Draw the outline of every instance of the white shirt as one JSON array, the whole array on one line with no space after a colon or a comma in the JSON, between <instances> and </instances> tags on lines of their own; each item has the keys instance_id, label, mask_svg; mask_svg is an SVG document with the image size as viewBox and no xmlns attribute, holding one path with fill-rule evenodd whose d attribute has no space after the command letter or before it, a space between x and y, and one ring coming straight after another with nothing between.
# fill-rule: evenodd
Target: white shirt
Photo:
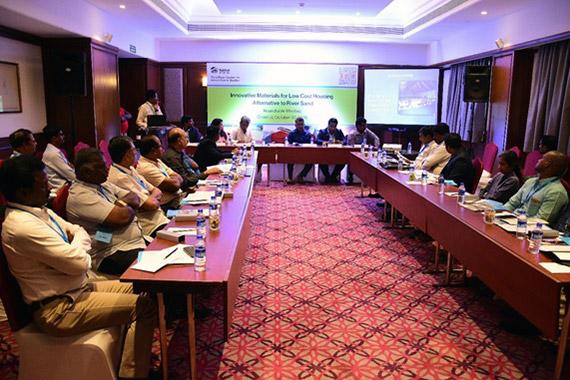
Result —
<instances>
[{"instance_id":1,"label":"white shirt","mask_svg":"<svg viewBox=\"0 0 570 380\"><path fill-rule=\"evenodd\" d=\"M100 186L80 181L75 181L70 188L67 203L67 215L70 222L81 225L90 234L92 241L92 247L89 253L92 258L94 268L97 268L102 260L118 251L126 251L138 248L144 249L146 245L144 241L141 227L136 216L132 222L126 226L113 228L101 226L115 206L115 202L129 193L106 181ZM112 233L111 243L106 243L95 240L97 231L103 231Z\"/></svg>"},{"instance_id":2,"label":"white shirt","mask_svg":"<svg viewBox=\"0 0 570 380\"><path fill-rule=\"evenodd\" d=\"M424 161L438 145L434 140L433 140L426 144L422 145L422 146L414 162L414 166L416 170L419 170L423 169Z\"/></svg>"},{"instance_id":3,"label":"white shirt","mask_svg":"<svg viewBox=\"0 0 570 380\"><path fill-rule=\"evenodd\" d=\"M447 151L445 147L445 143L443 142L437 145L424 160L423 169L427 170L431 172L436 175L439 175L443 169L447 164L451 156Z\"/></svg>"},{"instance_id":4,"label":"white shirt","mask_svg":"<svg viewBox=\"0 0 570 380\"><path fill-rule=\"evenodd\" d=\"M136 121L137 126L144 129L147 129L147 115L162 115L161 109L160 109L159 105L154 106L154 105L147 101L141 105L138 109L138 113Z\"/></svg>"},{"instance_id":5,"label":"white shirt","mask_svg":"<svg viewBox=\"0 0 570 380\"><path fill-rule=\"evenodd\" d=\"M67 182L71 182L75 180L75 174L74 170L61 150L50 143L49 142L44 152L42 158L43 163L46 165L46 172L48 177L48 181L51 187L55 190L57 190Z\"/></svg>"},{"instance_id":6,"label":"white shirt","mask_svg":"<svg viewBox=\"0 0 570 380\"><path fill-rule=\"evenodd\" d=\"M231 140L234 142L241 143L250 143L253 139L251 135L250 129L246 129L246 132L244 133L241 127L239 127L235 129L230 133Z\"/></svg>"},{"instance_id":7,"label":"white shirt","mask_svg":"<svg viewBox=\"0 0 570 380\"><path fill-rule=\"evenodd\" d=\"M155 188L152 184L145 180L133 167L127 168L121 166L117 164L113 164L109 170L108 182L113 184L126 191L135 193L140 199L140 205L144 204L152 192ZM145 235L150 235L160 226L165 224L169 221L159 207L157 210L137 210L137 217Z\"/></svg>"},{"instance_id":8,"label":"white shirt","mask_svg":"<svg viewBox=\"0 0 570 380\"><path fill-rule=\"evenodd\" d=\"M159 187L162 182L171 175L174 171L171 169L159 159L155 162L144 157L141 157L138 162L136 171L155 187ZM161 205L165 205L178 198L182 198L182 191L180 190L173 193L163 191L163 195L161 199Z\"/></svg>"},{"instance_id":9,"label":"white shirt","mask_svg":"<svg viewBox=\"0 0 570 380\"><path fill-rule=\"evenodd\" d=\"M91 246L91 239L85 230L79 226L67 222L45 207L37 208L9 202L2 228L2 245L11 272L17 280L26 303L41 300L51 296L67 294L73 296L80 293L80 289L87 283L87 272L91 266L91 258L87 253ZM74 235L73 241L67 243L61 235L69 233Z\"/></svg>"}]
</instances>

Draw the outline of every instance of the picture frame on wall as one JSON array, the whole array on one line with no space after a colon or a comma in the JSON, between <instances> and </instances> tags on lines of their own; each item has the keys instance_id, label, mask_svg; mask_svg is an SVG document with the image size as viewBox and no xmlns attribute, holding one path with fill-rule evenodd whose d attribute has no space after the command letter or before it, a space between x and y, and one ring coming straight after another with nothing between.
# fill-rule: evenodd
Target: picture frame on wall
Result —
<instances>
[{"instance_id":1,"label":"picture frame on wall","mask_svg":"<svg viewBox=\"0 0 570 380\"><path fill-rule=\"evenodd\" d=\"M19 77L19 68L17 63L13 63L0 61L0 113L22 113L20 84Z\"/></svg>"}]
</instances>

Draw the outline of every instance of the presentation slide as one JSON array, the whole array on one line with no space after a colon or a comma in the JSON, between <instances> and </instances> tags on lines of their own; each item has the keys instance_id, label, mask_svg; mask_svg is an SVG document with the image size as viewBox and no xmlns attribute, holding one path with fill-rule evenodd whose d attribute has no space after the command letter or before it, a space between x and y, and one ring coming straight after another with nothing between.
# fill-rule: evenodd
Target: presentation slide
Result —
<instances>
[{"instance_id":1,"label":"presentation slide","mask_svg":"<svg viewBox=\"0 0 570 380\"><path fill-rule=\"evenodd\" d=\"M365 71L364 112L368 123L379 124L410 125L432 125L437 123L437 117L439 69L370 69Z\"/></svg>"},{"instance_id":2,"label":"presentation slide","mask_svg":"<svg viewBox=\"0 0 570 380\"><path fill-rule=\"evenodd\" d=\"M262 131L265 127L288 126L293 129L294 120L298 117L303 117L307 125L314 129L324 128L327 124L328 119L334 117L338 119L341 126L353 124L356 116L357 84L358 69L356 65L274 64L215 63L207 63L208 74L207 105L208 119L221 118L228 130L237 127L241 116L250 116L252 132L257 135L256 130Z\"/></svg>"}]
</instances>

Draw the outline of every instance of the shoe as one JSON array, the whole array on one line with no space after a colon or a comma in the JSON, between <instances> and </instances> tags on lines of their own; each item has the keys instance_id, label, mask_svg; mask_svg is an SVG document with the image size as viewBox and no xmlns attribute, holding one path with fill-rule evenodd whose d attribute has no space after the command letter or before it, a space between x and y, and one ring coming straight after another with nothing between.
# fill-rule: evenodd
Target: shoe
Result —
<instances>
[{"instance_id":1,"label":"shoe","mask_svg":"<svg viewBox=\"0 0 570 380\"><path fill-rule=\"evenodd\" d=\"M286 182L288 184L294 184L295 182L295 180L291 179L287 179Z\"/></svg>"},{"instance_id":2,"label":"shoe","mask_svg":"<svg viewBox=\"0 0 570 380\"><path fill-rule=\"evenodd\" d=\"M299 184L303 184L305 182L303 177L299 176L297 176L296 181Z\"/></svg>"}]
</instances>

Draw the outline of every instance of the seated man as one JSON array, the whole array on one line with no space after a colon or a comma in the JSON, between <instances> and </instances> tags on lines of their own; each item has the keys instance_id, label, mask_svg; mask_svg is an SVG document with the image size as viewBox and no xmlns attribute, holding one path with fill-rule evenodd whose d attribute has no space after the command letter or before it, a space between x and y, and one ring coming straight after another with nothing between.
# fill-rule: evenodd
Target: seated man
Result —
<instances>
[{"instance_id":1,"label":"seated man","mask_svg":"<svg viewBox=\"0 0 570 380\"><path fill-rule=\"evenodd\" d=\"M174 128L168 131L168 142L169 146L162 159L169 167L182 177L183 181L181 187L183 191L196 186L199 180L206 179L211 174L217 174L221 172L218 168L214 169L214 168L201 172L196 162L189 157L185 151L188 141L185 132L179 128Z\"/></svg>"},{"instance_id":2,"label":"seated man","mask_svg":"<svg viewBox=\"0 0 570 380\"><path fill-rule=\"evenodd\" d=\"M42 160L46 166L46 170L50 186L55 190L59 189L63 185L67 182L71 182L75 180L75 173L73 168L69 163L66 157L62 151L64 140L64 136L63 132L60 128L52 126L46 126L43 130L43 134L45 139L48 143L42 157Z\"/></svg>"},{"instance_id":3,"label":"seated man","mask_svg":"<svg viewBox=\"0 0 570 380\"><path fill-rule=\"evenodd\" d=\"M424 127L419 130L419 134L418 134L421 145L420 150L413 164L415 169L419 170L423 169L424 163L426 159L437 146L437 144L434 140L434 134L432 128L428 127Z\"/></svg>"},{"instance_id":4,"label":"seated man","mask_svg":"<svg viewBox=\"0 0 570 380\"><path fill-rule=\"evenodd\" d=\"M163 154L161 143L159 138L153 135L143 137L140 143L140 148L141 156L136 169L138 173L154 186L160 189L163 192L160 203L163 210L174 209L179 207L184 194L181 190L181 186L183 181L182 177L175 172L160 160Z\"/></svg>"},{"instance_id":5,"label":"seated man","mask_svg":"<svg viewBox=\"0 0 570 380\"><path fill-rule=\"evenodd\" d=\"M527 180L515 195L511 197L505 205L506 209L510 211L525 210L528 217L534 217L546 220L552 224L556 222L557 218L567 205L568 201L567 193L559 178L564 174L567 168L566 156L562 153L557 151L550 151L543 156L537 163L535 168L537 173L537 177L533 177Z\"/></svg>"},{"instance_id":6,"label":"seated man","mask_svg":"<svg viewBox=\"0 0 570 380\"><path fill-rule=\"evenodd\" d=\"M380 145L380 140L378 136L367 128L367 120L363 117L358 117L355 123L356 130L351 133L347 135L346 139L347 145L353 146L357 144L368 144L373 145L373 147L377 149ZM348 184L353 184L353 173L348 169L347 180L348 178Z\"/></svg>"},{"instance_id":7,"label":"seated man","mask_svg":"<svg viewBox=\"0 0 570 380\"><path fill-rule=\"evenodd\" d=\"M136 194L121 189L111 183L107 182L108 172L102 154L95 148L86 148L77 153L75 163L77 180L70 186L67 202L67 214L69 221L80 225L90 234L92 241L90 253L93 261L93 268L100 272L116 276L122 274L138 256L138 252L146 248L141 227L136 216L136 210L140 204L140 200Z\"/></svg>"},{"instance_id":8,"label":"seated man","mask_svg":"<svg viewBox=\"0 0 570 380\"><path fill-rule=\"evenodd\" d=\"M445 180L452 180L458 185L463 184L468 192L473 192L474 170L470 157L462 146L461 137L455 133L451 133L446 136L444 141L447 152L452 156L440 174L444 176Z\"/></svg>"},{"instance_id":9,"label":"seated man","mask_svg":"<svg viewBox=\"0 0 570 380\"><path fill-rule=\"evenodd\" d=\"M338 122L336 118L329 119L327 128L320 130L317 135L317 144L321 145L324 143L340 143L344 142L344 135L342 131L337 128ZM325 183L337 183L340 181L339 176L344 167L344 164L339 164L335 165L332 175L329 172L329 166L325 164L326 165L319 165L319 168L325 177Z\"/></svg>"},{"instance_id":10,"label":"seated man","mask_svg":"<svg viewBox=\"0 0 570 380\"><path fill-rule=\"evenodd\" d=\"M302 144L310 144L312 139L312 134L305 129L305 125L303 117L298 117L295 121L295 129L288 134L287 139L288 143L297 145ZM303 183L306 176L314 165L309 164L305 164L301 172L296 177L295 181L299 183ZM293 184L293 176L294 164L287 164L288 176L288 182Z\"/></svg>"},{"instance_id":11,"label":"seated man","mask_svg":"<svg viewBox=\"0 0 570 380\"><path fill-rule=\"evenodd\" d=\"M128 192L132 192L137 195L140 201L136 213L144 235L154 237L157 231L163 228L169 222L160 207L160 201L162 196L162 192L143 178L133 167L136 163L136 149L131 139L126 136L118 136L111 139L108 150L113 162L109 170L108 182Z\"/></svg>"},{"instance_id":12,"label":"seated man","mask_svg":"<svg viewBox=\"0 0 570 380\"><path fill-rule=\"evenodd\" d=\"M351 133L347 136L347 144L352 146L358 144L367 144L372 145L377 149L380 145L380 140L377 135L367 128L367 120L362 117L358 117L355 123L356 130Z\"/></svg>"},{"instance_id":13,"label":"seated man","mask_svg":"<svg viewBox=\"0 0 570 380\"><path fill-rule=\"evenodd\" d=\"M35 157L24 155L5 162L0 171L0 189L9 202L2 228L2 245L11 272L19 284L24 300L30 307L36 325L45 333L57 336L69 336L118 325L128 325L118 376L125 378L146 378L149 370L151 347L157 310L149 296L133 294L131 284L114 281L87 282L87 273L91 266L91 258L88 253L91 246L91 240L87 232L78 225L70 224L45 207L49 195L48 184L43 163Z\"/></svg>"},{"instance_id":14,"label":"seated man","mask_svg":"<svg viewBox=\"0 0 570 380\"><path fill-rule=\"evenodd\" d=\"M199 144L194 155L194 159L198 165L201 171L206 171L208 166L217 165L220 161L228 158L232 158L232 152L225 152L218 149L216 143L220 137L220 130L218 126L212 125L207 128L205 137Z\"/></svg>"},{"instance_id":15,"label":"seated man","mask_svg":"<svg viewBox=\"0 0 570 380\"><path fill-rule=\"evenodd\" d=\"M13 151L10 158L13 158L22 155L34 155L36 151L37 144L34 137L32 132L26 129L18 129L9 135L9 141Z\"/></svg>"},{"instance_id":16,"label":"seated man","mask_svg":"<svg viewBox=\"0 0 570 380\"><path fill-rule=\"evenodd\" d=\"M422 169L428 170L429 171L438 176L447 164L451 156L449 152L446 149L444 142L445 137L449 132L449 126L444 123L439 123L433 130L433 137L435 141L438 145L433 148L424 160Z\"/></svg>"},{"instance_id":17,"label":"seated man","mask_svg":"<svg viewBox=\"0 0 570 380\"><path fill-rule=\"evenodd\" d=\"M248 129L250 122L250 118L246 116L242 116L239 123L239 127L233 130L230 135L233 142L238 143L251 143L253 140L251 133Z\"/></svg>"},{"instance_id":18,"label":"seated man","mask_svg":"<svg viewBox=\"0 0 570 380\"><path fill-rule=\"evenodd\" d=\"M202 139L202 135L197 127L195 127L193 118L190 116L186 115L181 117L180 126L187 133L189 142L195 143L200 141Z\"/></svg>"}]
</instances>

